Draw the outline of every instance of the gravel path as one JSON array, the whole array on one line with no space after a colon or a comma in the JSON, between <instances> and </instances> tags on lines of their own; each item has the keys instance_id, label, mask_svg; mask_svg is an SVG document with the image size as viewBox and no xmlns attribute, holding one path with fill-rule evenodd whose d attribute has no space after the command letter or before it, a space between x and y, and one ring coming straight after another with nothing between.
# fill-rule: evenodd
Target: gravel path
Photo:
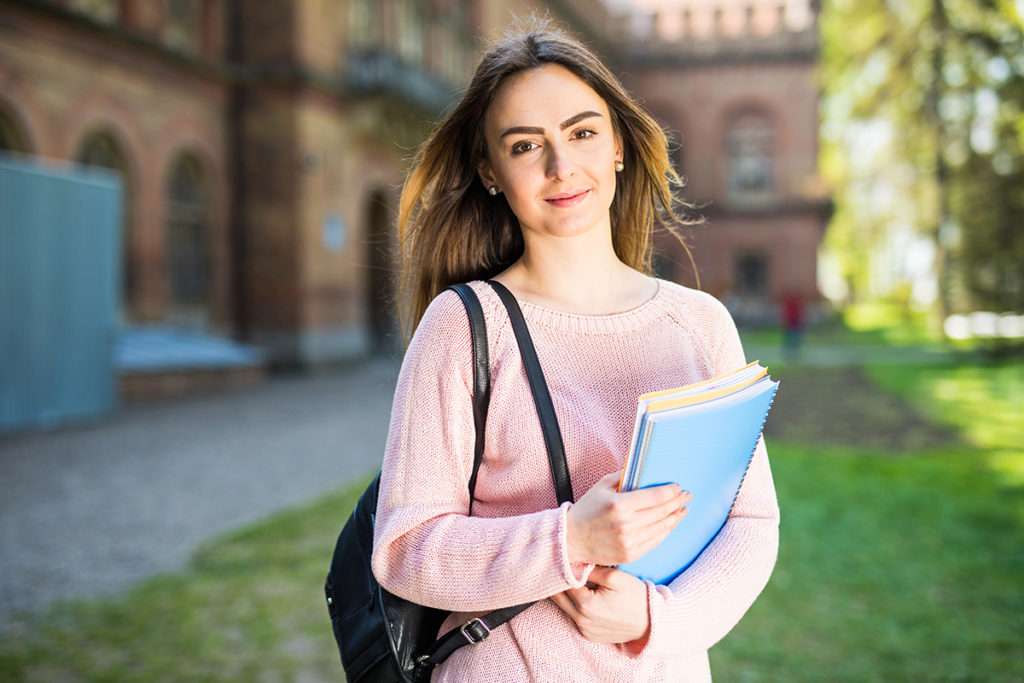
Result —
<instances>
[{"instance_id":1,"label":"gravel path","mask_svg":"<svg viewBox=\"0 0 1024 683\"><path fill-rule=\"evenodd\" d=\"M379 467L398 366L381 360L329 374L273 379L252 392L219 395L126 410L101 423L0 438L0 630L15 610L36 610L55 600L114 593L149 575L181 570L198 544L280 509L303 503Z\"/></svg>"}]
</instances>

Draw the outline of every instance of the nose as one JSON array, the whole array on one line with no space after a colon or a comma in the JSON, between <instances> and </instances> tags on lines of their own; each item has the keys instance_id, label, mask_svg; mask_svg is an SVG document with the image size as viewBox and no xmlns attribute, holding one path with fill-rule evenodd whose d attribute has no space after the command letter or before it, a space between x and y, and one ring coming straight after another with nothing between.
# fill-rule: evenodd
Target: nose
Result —
<instances>
[{"instance_id":1,"label":"nose","mask_svg":"<svg viewBox=\"0 0 1024 683\"><path fill-rule=\"evenodd\" d=\"M563 180L569 177L574 173L575 167L570 155L569 150L562 145L553 145L548 148L548 156L546 162L546 174L549 179L556 180Z\"/></svg>"}]
</instances>

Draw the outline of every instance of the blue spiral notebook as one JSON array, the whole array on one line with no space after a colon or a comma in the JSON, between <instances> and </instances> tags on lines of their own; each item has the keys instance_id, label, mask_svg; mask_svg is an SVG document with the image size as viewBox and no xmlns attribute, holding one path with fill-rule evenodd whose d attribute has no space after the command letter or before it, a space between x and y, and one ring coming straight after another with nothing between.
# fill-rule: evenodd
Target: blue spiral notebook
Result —
<instances>
[{"instance_id":1,"label":"blue spiral notebook","mask_svg":"<svg viewBox=\"0 0 1024 683\"><path fill-rule=\"evenodd\" d=\"M630 490L674 482L693 495L686 516L660 545L637 560L620 566L625 571L656 584L668 584L694 561L724 526L747 471L778 386L758 363L752 363L736 371L701 383L640 397L629 457L624 466L619 490Z\"/></svg>"}]
</instances>

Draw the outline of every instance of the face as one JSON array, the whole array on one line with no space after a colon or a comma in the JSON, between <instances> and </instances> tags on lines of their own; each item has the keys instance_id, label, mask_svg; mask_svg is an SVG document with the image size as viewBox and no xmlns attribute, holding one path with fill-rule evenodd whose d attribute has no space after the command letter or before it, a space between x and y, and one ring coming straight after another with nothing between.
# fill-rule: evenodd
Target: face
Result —
<instances>
[{"instance_id":1,"label":"face","mask_svg":"<svg viewBox=\"0 0 1024 683\"><path fill-rule=\"evenodd\" d=\"M484 118L488 158L480 163L479 174L486 188L494 186L502 192L519 220L526 240L533 234L568 237L597 229L610 230L609 208L615 192L615 162L622 159L621 146L616 137L607 105L599 95L570 71L559 65L546 65L510 76L498 90Z\"/></svg>"}]
</instances>

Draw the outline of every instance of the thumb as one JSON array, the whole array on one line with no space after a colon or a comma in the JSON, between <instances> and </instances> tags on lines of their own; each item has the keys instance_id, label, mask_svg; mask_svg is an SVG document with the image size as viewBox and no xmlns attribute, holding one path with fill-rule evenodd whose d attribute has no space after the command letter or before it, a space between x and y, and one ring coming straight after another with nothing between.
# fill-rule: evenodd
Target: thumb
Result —
<instances>
[{"instance_id":1,"label":"thumb","mask_svg":"<svg viewBox=\"0 0 1024 683\"><path fill-rule=\"evenodd\" d=\"M601 478L595 486L612 490L617 491L621 480L622 475L622 471L613 471Z\"/></svg>"},{"instance_id":2,"label":"thumb","mask_svg":"<svg viewBox=\"0 0 1024 683\"><path fill-rule=\"evenodd\" d=\"M600 565L594 567L588 576L587 582L597 586L610 587L609 582L613 577L614 573L619 571L611 567L601 566Z\"/></svg>"}]
</instances>

